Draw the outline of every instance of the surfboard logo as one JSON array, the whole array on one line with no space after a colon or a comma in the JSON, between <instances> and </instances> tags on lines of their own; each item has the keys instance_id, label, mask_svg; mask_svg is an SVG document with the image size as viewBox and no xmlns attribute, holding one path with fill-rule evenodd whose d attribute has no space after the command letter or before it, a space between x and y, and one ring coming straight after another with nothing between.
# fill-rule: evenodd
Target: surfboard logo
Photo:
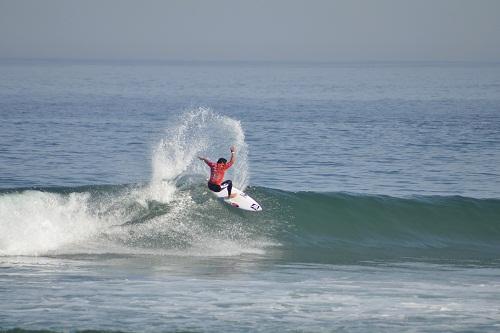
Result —
<instances>
[{"instance_id":1,"label":"surfboard logo","mask_svg":"<svg viewBox=\"0 0 500 333\"><path fill-rule=\"evenodd\" d=\"M259 211L260 206L257 204L255 203L250 206L253 210L257 211L258 209Z\"/></svg>"}]
</instances>

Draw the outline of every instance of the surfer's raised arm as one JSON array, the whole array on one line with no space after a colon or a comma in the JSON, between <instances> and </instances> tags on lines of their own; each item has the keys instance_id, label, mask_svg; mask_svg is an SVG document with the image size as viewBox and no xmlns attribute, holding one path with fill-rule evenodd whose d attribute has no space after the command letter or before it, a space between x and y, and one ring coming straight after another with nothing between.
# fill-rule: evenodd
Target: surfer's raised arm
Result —
<instances>
[{"instance_id":1,"label":"surfer's raised arm","mask_svg":"<svg viewBox=\"0 0 500 333\"><path fill-rule=\"evenodd\" d=\"M231 153L231 157L230 160L227 165L227 168L231 167L235 161L236 150L235 150L234 146L231 146L230 149Z\"/></svg>"}]
</instances>

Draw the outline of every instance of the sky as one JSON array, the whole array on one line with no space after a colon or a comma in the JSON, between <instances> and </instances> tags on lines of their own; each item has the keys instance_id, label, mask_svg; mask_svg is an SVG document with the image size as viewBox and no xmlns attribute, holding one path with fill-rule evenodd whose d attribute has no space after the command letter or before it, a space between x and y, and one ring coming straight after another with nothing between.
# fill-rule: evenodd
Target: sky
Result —
<instances>
[{"instance_id":1,"label":"sky","mask_svg":"<svg viewBox=\"0 0 500 333\"><path fill-rule=\"evenodd\" d=\"M124 60L147 59L163 60L240 61L252 60L271 61L500 61L500 0L274 0L136 0L0 0L0 58L120 59Z\"/></svg>"}]
</instances>

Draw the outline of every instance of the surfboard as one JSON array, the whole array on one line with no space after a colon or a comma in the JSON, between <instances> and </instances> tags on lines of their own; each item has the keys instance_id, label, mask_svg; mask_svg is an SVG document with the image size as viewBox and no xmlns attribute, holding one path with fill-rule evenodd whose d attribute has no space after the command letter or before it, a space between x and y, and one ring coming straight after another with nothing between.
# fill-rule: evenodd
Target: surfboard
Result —
<instances>
[{"instance_id":1,"label":"surfboard","mask_svg":"<svg viewBox=\"0 0 500 333\"><path fill-rule=\"evenodd\" d=\"M212 193L218 198L222 200L227 204L231 205L233 207L248 211L262 211L262 207L252 198L247 194L233 186L232 193L236 193L237 195L235 198L227 199L228 194L225 188L219 192L209 191Z\"/></svg>"}]
</instances>

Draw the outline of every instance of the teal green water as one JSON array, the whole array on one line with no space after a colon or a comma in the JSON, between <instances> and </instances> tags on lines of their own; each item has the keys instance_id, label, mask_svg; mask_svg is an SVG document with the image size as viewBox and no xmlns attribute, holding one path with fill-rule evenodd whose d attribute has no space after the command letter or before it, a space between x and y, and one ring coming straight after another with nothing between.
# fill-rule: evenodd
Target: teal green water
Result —
<instances>
[{"instance_id":1,"label":"teal green water","mask_svg":"<svg viewBox=\"0 0 500 333\"><path fill-rule=\"evenodd\" d=\"M144 190L144 186L138 185L122 186L92 186L72 188L51 188L4 190L0 193L0 198L5 202L37 200L57 203L70 211L63 214L82 215L82 223L93 221L95 228L81 230L83 238L90 237L103 249L112 248L115 243L127 248L126 253L151 249L166 254L180 250L189 251L200 244L199 232L211 237L240 242L243 251L244 245L254 244L258 249L279 248L282 260L318 263L343 264L374 260L409 260L426 261L451 260L458 264L473 261L480 263L494 262L498 259L500 231L500 201L496 199L475 199L456 196L452 197L424 196L411 198L335 193L291 192L260 187L248 187L248 193L257 198L265 209L263 213L246 213L227 206L214 200L203 185L179 185L178 199L164 203L153 200L142 203L130 199L130 192ZM24 228L19 228L20 235L14 235L12 225L11 234L18 246L23 242ZM170 218L185 224L184 228L166 227ZM42 220L54 214L49 207L44 211L39 211ZM26 242L26 254L38 253L40 249L30 247L31 243ZM56 246L49 254L65 254L67 249L59 251ZM37 244L50 247L40 234ZM18 254L14 250L4 249L3 254ZM78 252L78 245L69 252ZM26 229L35 226L25 224ZM85 246L80 251L88 251Z\"/></svg>"}]
</instances>

